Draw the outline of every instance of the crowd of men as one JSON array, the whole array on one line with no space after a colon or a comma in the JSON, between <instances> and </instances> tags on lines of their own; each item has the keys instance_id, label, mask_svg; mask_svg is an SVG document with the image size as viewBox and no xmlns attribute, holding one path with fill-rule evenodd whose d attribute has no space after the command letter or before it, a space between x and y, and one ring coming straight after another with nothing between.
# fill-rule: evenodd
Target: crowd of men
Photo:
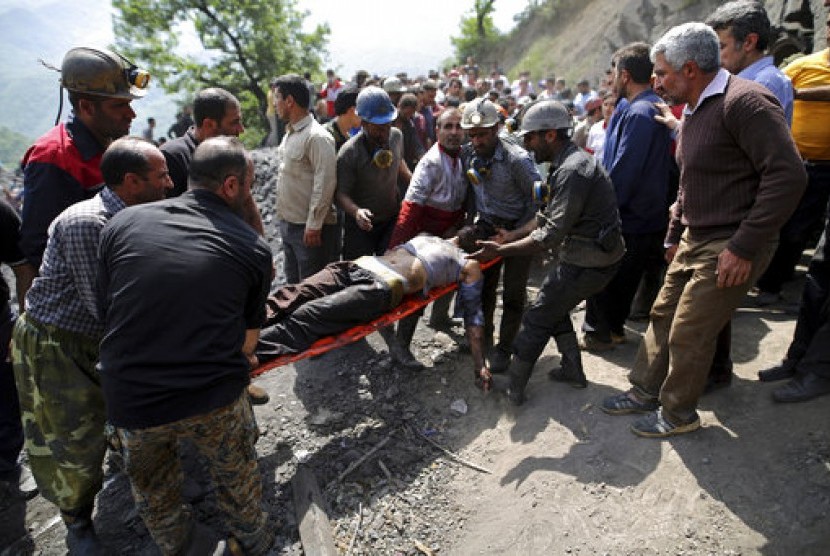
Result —
<instances>
[{"instance_id":1,"label":"crowd of men","mask_svg":"<svg viewBox=\"0 0 830 556\"><path fill-rule=\"evenodd\" d=\"M767 14L759 3L740 0L724 4L704 22L670 28L655 44L631 43L615 52L599 94L582 80L573 95L560 78L548 77L537 92L526 71L512 84L498 70L483 78L473 61L447 74L410 82L403 75L376 80L363 71L346 84L331 71L319 92L300 74L281 75L270 83L272 135L280 162L275 201L283 252L271 253L251 190L255 174L251 157L237 138L243 131L240 102L221 87L204 89L193 98L193 126L160 147L128 133L135 115L130 103L146 93L146 73L115 53L89 48L71 49L63 60L61 81L74 111L39 140L25 154L23 216L0 204L1 260L13 268L22 312L15 320L4 281L0 349L13 337L11 365L3 366L0 480L10 495L29 498L36 490L24 485L19 456L23 443L40 494L60 508L70 554L106 553L91 521L107 448L120 451L140 516L163 554L204 554L223 543L249 554L265 554L274 538L261 507L262 491L255 450L257 430L251 403L267 403L267 393L251 387L249 370L269 357L303 350L318 338L369 320L399 304L403 296L458 281L455 316L464 318L477 386L504 392L514 405L525 403L530 375L551 337L561 356L549 378L583 389L588 385L581 350L603 351L627 340L624 325L644 275L662 280L631 373L629 390L602 400L601 408L610 415L643 414L630 428L640 436L663 438L699 429L698 402L706 390L731 381L730 318L757 280L762 303L777 295L816 228L825 228L810 267L793 340L782 364L759 372L759 380L790 380L772 395L779 402L805 401L830 392L827 310L830 276L826 264L826 209L830 185L830 49L800 58L779 71L765 51L771 30ZM178 444L187 438L208 458L226 528L222 542L182 506ZM393 361L412 371L422 366L409 348L422 312L382 331ZM527 281L534 256L552 254L541 289L528 306ZM431 308L430 327L451 326L448 297ZM286 285L272 292L273 256L284 257ZM572 325L570 310L588 300L582 339ZM497 328L494 315L500 294L503 310ZM497 260L484 271L477 263Z\"/></svg>"}]
</instances>

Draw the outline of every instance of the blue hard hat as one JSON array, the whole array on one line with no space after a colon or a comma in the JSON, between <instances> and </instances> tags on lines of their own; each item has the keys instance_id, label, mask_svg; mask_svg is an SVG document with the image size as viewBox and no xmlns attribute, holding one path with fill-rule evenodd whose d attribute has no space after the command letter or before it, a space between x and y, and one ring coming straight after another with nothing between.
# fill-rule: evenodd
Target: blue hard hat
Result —
<instances>
[{"instance_id":1,"label":"blue hard hat","mask_svg":"<svg viewBox=\"0 0 830 556\"><path fill-rule=\"evenodd\" d=\"M397 111L395 107L392 103L388 94L381 88L374 86L370 86L363 89L359 94L356 101L356 114L363 120L371 123L380 125L389 123L393 121L397 118Z\"/></svg>"}]
</instances>

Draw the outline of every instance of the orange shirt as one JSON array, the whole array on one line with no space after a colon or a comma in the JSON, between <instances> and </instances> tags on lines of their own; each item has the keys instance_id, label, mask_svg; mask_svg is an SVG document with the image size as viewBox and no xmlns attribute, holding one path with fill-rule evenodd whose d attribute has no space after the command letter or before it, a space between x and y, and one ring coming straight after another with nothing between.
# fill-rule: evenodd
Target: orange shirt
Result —
<instances>
[{"instance_id":1,"label":"orange shirt","mask_svg":"<svg viewBox=\"0 0 830 556\"><path fill-rule=\"evenodd\" d=\"M805 159L818 160L830 160L830 102L823 102L795 100L792 125L792 134L801 156ZM825 85L830 85L830 49L823 50L797 59L784 68L784 72L791 80L795 89L807 88Z\"/></svg>"}]
</instances>

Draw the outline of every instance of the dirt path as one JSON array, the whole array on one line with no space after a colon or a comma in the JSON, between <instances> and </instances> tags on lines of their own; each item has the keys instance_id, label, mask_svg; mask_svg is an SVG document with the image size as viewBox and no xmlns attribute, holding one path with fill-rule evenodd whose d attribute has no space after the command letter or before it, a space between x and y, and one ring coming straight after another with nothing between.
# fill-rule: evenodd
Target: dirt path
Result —
<instances>
[{"instance_id":1,"label":"dirt path","mask_svg":"<svg viewBox=\"0 0 830 556\"><path fill-rule=\"evenodd\" d=\"M756 382L757 370L780 359L791 338L794 316L777 307L770 310L742 309L736 316L733 341L737 380L728 388L709 395L701 402L702 431L667 441L639 439L627 431L631 417L609 417L597 409L602 397L626 388L625 372L632 362L644 323L632 323L629 343L601 357L585 354L585 365L591 384L583 391L550 382L545 373L559 358L551 344L536 368L525 406L513 408L497 395L484 396L472 387L470 357L458 351L452 336L420 326L414 343L418 357L429 366L419 375L393 368L377 335L355 345L268 374L257 381L271 393L272 402L256 410L262 433L258 446L267 508L278 536L273 554L301 554L289 483L299 460L305 461L320 482L341 554L352 545L352 554L419 554L431 549L442 554L829 554L830 546L830 398L786 407L772 403L770 393L775 386ZM27 505L8 506L0 515L0 554L64 554L63 529L52 506L38 497ZM99 502L95 525L116 554L157 554L132 504L127 479L112 466ZM220 528L202 460L188 456L185 498L194 506L198 518ZM453 461L425 441L422 434L467 460L492 471L489 475ZM364 464L339 480L348 465L388 438L386 445ZM785 292L789 300L797 300L800 283ZM459 399L466 403L466 414L450 409Z\"/></svg>"}]
</instances>

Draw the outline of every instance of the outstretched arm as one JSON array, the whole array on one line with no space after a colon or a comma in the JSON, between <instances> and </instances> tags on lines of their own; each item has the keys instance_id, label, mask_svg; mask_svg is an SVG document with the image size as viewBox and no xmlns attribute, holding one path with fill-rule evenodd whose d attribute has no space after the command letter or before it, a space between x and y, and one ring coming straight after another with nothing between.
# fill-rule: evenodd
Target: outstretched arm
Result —
<instances>
[{"instance_id":1,"label":"outstretched arm","mask_svg":"<svg viewBox=\"0 0 830 556\"><path fill-rule=\"evenodd\" d=\"M481 299L483 287L483 275L477 261L468 260L462 271L456 303L456 313L461 312L464 318L466 334L470 347L474 365L474 379L476 384L486 392L491 388L492 376L485 363L484 354L483 326L484 322Z\"/></svg>"}]
</instances>

